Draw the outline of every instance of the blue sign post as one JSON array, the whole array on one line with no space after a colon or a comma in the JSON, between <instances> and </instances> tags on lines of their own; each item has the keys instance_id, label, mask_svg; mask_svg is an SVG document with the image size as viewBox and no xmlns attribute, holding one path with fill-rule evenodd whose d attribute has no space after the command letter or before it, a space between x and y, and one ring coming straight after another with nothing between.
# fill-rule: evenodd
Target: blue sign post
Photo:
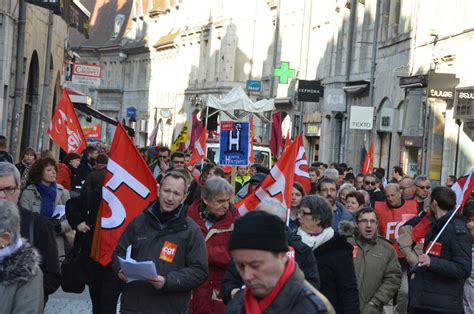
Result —
<instances>
[{"instance_id":1,"label":"blue sign post","mask_svg":"<svg viewBox=\"0 0 474 314\"><path fill-rule=\"evenodd\" d=\"M223 121L221 124L219 165L224 166L248 166L249 162L249 144L250 130L248 122L243 122Z\"/></svg>"},{"instance_id":2,"label":"blue sign post","mask_svg":"<svg viewBox=\"0 0 474 314\"><path fill-rule=\"evenodd\" d=\"M262 87L262 82L258 80L247 80L246 85L246 87L247 91L251 91L260 92Z\"/></svg>"}]
</instances>

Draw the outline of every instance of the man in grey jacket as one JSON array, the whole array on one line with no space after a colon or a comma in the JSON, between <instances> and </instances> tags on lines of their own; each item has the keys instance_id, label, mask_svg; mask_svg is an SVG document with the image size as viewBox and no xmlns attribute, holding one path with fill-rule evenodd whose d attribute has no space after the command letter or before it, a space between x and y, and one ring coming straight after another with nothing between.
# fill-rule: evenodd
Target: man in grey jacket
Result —
<instances>
[{"instance_id":1,"label":"man in grey jacket","mask_svg":"<svg viewBox=\"0 0 474 314\"><path fill-rule=\"evenodd\" d=\"M200 286L208 278L208 270L207 251L203 235L196 223L186 216L186 209L183 203L186 197L188 182L181 172L171 171L162 178L158 200L152 203L128 225L120 238L118 245L115 251L112 266L120 278L127 283L123 291L121 301L121 313L187 313L192 290ZM127 275L120 268L117 257L124 257L128 246L132 246L132 258L138 261L151 261L155 263L158 275L146 281L136 281L128 282Z\"/></svg>"}]
</instances>

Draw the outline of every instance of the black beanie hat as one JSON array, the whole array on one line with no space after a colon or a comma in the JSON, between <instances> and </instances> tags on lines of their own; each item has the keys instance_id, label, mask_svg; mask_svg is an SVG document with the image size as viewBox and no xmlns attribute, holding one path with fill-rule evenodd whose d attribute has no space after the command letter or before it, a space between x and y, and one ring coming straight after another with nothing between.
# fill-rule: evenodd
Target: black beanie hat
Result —
<instances>
[{"instance_id":1,"label":"black beanie hat","mask_svg":"<svg viewBox=\"0 0 474 314\"><path fill-rule=\"evenodd\" d=\"M233 231L228 244L229 250L240 249L251 249L278 252L285 252L289 250L286 229L285 225L282 220L275 215L270 214L263 211L253 211L240 218L235 222Z\"/></svg>"}]
</instances>

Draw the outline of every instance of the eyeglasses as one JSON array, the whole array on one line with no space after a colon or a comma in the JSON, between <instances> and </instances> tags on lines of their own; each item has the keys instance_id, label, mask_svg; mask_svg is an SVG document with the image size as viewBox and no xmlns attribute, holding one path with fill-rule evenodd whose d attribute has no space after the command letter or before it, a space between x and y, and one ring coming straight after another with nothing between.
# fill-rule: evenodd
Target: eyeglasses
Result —
<instances>
[{"instance_id":1,"label":"eyeglasses","mask_svg":"<svg viewBox=\"0 0 474 314\"><path fill-rule=\"evenodd\" d=\"M306 215L310 215L311 216L312 215L311 212L306 212L302 210L299 210L298 213L302 216Z\"/></svg>"},{"instance_id":2,"label":"eyeglasses","mask_svg":"<svg viewBox=\"0 0 474 314\"><path fill-rule=\"evenodd\" d=\"M7 188L0 189L0 192L2 192L6 195L11 195L19 188L15 187L5 187Z\"/></svg>"},{"instance_id":3,"label":"eyeglasses","mask_svg":"<svg viewBox=\"0 0 474 314\"><path fill-rule=\"evenodd\" d=\"M369 223L372 224L377 224L377 220L370 220L366 219L362 219L357 222L363 224L368 225Z\"/></svg>"},{"instance_id":4,"label":"eyeglasses","mask_svg":"<svg viewBox=\"0 0 474 314\"><path fill-rule=\"evenodd\" d=\"M428 190L430 190L431 187L429 185L425 186L417 185L415 186L421 189Z\"/></svg>"},{"instance_id":5,"label":"eyeglasses","mask_svg":"<svg viewBox=\"0 0 474 314\"><path fill-rule=\"evenodd\" d=\"M364 184L366 185L370 185L374 186L378 183L377 182L373 181L365 181Z\"/></svg>"}]
</instances>

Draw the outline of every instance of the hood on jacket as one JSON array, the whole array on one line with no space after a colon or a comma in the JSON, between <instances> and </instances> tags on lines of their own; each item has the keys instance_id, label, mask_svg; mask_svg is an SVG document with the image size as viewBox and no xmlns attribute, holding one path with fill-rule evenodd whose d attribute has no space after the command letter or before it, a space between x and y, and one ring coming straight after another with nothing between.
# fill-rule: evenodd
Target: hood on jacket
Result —
<instances>
[{"instance_id":1,"label":"hood on jacket","mask_svg":"<svg viewBox=\"0 0 474 314\"><path fill-rule=\"evenodd\" d=\"M24 244L19 249L9 256L4 258L0 265L0 282L4 282L8 285L23 281L27 281L31 278L36 275L39 268L39 264L41 259L39 254L36 249L24 240Z\"/></svg>"},{"instance_id":2,"label":"hood on jacket","mask_svg":"<svg viewBox=\"0 0 474 314\"><path fill-rule=\"evenodd\" d=\"M349 221L341 221L339 224L338 229L338 233L346 237L353 237L355 234L356 228L354 223Z\"/></svg>"}]
</instances>

